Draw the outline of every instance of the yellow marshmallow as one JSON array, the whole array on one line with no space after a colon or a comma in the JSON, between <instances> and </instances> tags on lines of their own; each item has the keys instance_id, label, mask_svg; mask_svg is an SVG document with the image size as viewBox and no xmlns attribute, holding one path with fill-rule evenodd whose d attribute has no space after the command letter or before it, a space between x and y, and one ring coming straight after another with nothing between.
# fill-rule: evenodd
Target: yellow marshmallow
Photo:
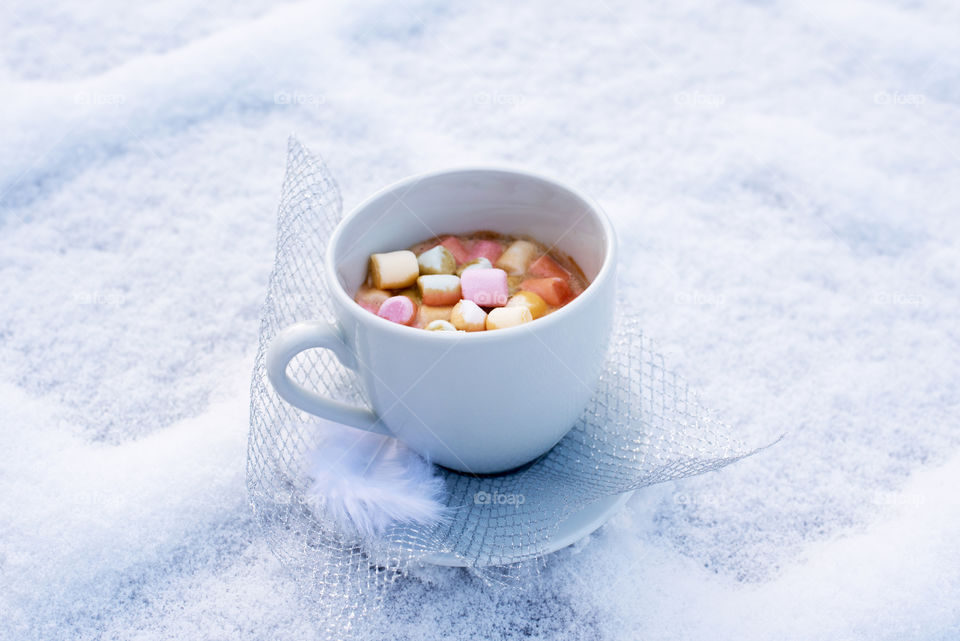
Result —
<instances>
[{"instance_id":1,"label":"yellow marshmallow","mask_svg":"<svg viewBox=\"0 0 960 641\"><path fill-rule=\"evenodd\" d=\"M486 322L486 330L492 330L502 329L515 326L532 321L533 317L529 309L522 306L515 306L513 307L507 307L495 308L487 315Z\"/></svg>"},{"instance_id":2,"label":"yellow marshmallow","mask_svg":"<svg viewBox=\"0 0 960 641\"><path fill-rule=\"evenodd\" d=\"M524 290L518 292L508 300L507 307L514 307L518 306L527 308L531 313L533 319L539 318L545 315L548 310L548 306L544 299L536 293Z\"/></svg>"}]
</instances>

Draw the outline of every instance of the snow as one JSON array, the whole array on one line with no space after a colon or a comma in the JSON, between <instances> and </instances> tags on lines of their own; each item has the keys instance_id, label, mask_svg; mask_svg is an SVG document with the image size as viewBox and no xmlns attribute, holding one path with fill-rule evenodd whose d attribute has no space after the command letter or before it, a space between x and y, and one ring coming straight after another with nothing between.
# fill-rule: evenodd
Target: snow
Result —
<instances>
[{"instance_id":1,"label":"snow","mask_svg":"<svg viewBox=\"0 0 960 641\"><path fill-rule=\"evenodd\" d=\"M960 499L958 292L960 220L957 5L945 1L654 3L351 3L175 2L156 7L14 1L0 9L0 131L0 598L0 639L317 638L318 623L260 537L247 506L243 479L249 378L260 306L273 256L273 228L288 132L327 158L349 208L378 187L418 171L483 162L520 163L569 181L601 201L621 235L621 288L639 302L646 331L705 400L745 435L789 434L776 448L720 472L638 492L626 509L587 542L554 555L524 597L496 595L460 570L428 570L406 581L378 616L388 638L713 639L945 639L960 636Z\"/></svg>"}]
</instances>

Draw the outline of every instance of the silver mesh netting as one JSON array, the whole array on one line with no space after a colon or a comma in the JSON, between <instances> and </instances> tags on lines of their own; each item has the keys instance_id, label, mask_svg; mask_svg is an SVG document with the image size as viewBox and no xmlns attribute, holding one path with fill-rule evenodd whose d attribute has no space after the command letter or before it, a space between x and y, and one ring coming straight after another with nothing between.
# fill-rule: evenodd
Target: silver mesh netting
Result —
<instances>
[{"instance_id":1,"label":"silver mesh netting","mask_svg":"<svg viewBox=\"0 0 960 641\"><path fill-rule=\"evenodd\" d=\"M439 469L446 486L445 502L452 517L433 527L393 527L376 540L349 540L331 528L305 494L309 481L304 472L305 457L317 446L318 433L310 416L281 401L267 380L263 354L276 332L302 319L332 319L323 273L323 256L329 236L340 219L342 204L338 188L323 164L292 138L278 215L277 255L262 315L258 352L252 377L247 482L253 509L274 552L296 577L299 586L331 638L348 638L365 622L364 613L375 607L410 565L437 553L453 555L488 579L519 576L544 553L546 543L566 517L601 499L649 485L715 470L753 452L732 437L728 427L710 417L676 375L667 370L628 310L620 314L612 341L608 363L596 395L572 431L544 457L520 471L503 476L479 478ZM309 350L290 363L292 375L326 395L355 404L366 404L356 377L325 350ZM476 501L477 493L525 497L521 505Z\"/></svg>"}]
</instances>

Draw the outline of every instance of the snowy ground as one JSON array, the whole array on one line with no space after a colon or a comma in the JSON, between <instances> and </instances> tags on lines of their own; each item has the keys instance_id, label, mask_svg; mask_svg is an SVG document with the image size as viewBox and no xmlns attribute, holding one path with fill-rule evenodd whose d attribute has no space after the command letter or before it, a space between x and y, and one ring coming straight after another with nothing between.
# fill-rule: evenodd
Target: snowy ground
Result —
<instances>
[{"instance_id":1,"label":"snowy ground","mask_svg":"<svg viewBox=\"0 0 960 641\"><path fill-rule=\"evenodd\" d=\"M704 398L745 435L790 434L777 448L721 472L639 492L619 515L585 544L553 556L529 599L497 599L459 571L441 571L408 581L384 614L384 638L683 639L953 639L960 636L960 348L960 126L960 8L947 0L868 3L740 2L447 3L411 0L371 5L170 2L159 8L13 0L0 8L0 639L315 638L314 621L251 521L243 483L249 377L263 292L273 256L274 218L289 132L326 157L350 207L375 188L411 173L477 161L510 161L570 180L602 202L621 233L622 281L644 310L646 331Z\"/></svg>"}]
</instances>

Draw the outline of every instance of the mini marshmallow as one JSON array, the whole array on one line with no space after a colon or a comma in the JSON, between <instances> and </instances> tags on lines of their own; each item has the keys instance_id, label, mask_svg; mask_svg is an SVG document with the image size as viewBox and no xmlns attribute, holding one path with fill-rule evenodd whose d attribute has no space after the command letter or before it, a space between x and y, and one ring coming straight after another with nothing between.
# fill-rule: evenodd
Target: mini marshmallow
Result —
<instances>
[{"instance_id":1,"label":"mini marshmallow","mask_svg":"<svg viewBox=\"0 0 960 641\"><path fill-rule=\"evenodd\" d=\"M460 240L460 239L454 236L448 236L440 244L451 252L458 264L465 263L470 260L469 253Z\"/></svg>"},{"instance_id":2,"label":"mini marshmallow","mask_svg":"<svg viewBox=\"0 0 960 641\"><path fill-rule=\"evenodd\" d=\"M458 275L462 277L462 273L468 270L482 268L489 269L493 267L492 263L487 258L481 257L470 261L457 270Z\"/></svg>"},{"instance_id":3,"label":"mini marshmallow","mask_svg":"<svg viewBox=\"0 0 960 641\"><path fill-rule=\"evenodd\" d=\"M438 306L422 305L419 309L417 323L420 326L426 326L431 322L437 320L442 320L449 321L453 307L451 306Z\"/></svg>"},{"instance_id":4,"label":"mini marshmallow","mask_svg":"<svg viewBox=\"0 0 960 641\"><path fill-rule=\"evenodd\" d=\"M414 283L414 286L405 288L401 290L394 292L394 295L402 295L407 297L411 299L415 304L420 305L422 301L419 289Z\"/></svg>"},{"instance_id":5,"label":"mini marshmallow","mask_svg":"<svg viewBox=\"0 0 960 641\"><path fill-rule=\"evenodd\" d=\"M469 259L474 260L478 258L484 258L493 263L497 261L504 251L502 244L495 240L477 240L473 245L469 254Z\"/></svg>"},{"instance_id":6,"label":"mini marshmallow","mask_svg":"<svg viewBox=\"0 0 960 641\"><path fill-rule=\"evenodd\" d=\"M361 285L355 297L356 302L369 311L375 314L377 313L382 303L392 295L389 292L365 285Z\"/></svg>"},{"instance_id":7,"label":"mini marshmallow","mask_svg":"<svg viewBox=\"0 0 960 641\"><path fill-rule=\"evenodd\" d=\"M438 245L420 254L418 258L419 272L422 275L453 274L456 269L456 260L451 252L445 246Z\"/></svg>"},{"instance_id":8,"label":"mini marshmallow","mask_svg":"<svg viewBox=\"0 0 960 641\"><path fill-rule=\"evenodd\" d=\"M507 307L514 307L519 306L527 308L531 313L533 319L539 318L545 315L548 310L547 304L542 297L535 293L528 291L519 291L508 300Z\"/></svg>"},{"instance_id":9,"label":"mini marshmallow","mask_svg":"<svg viewBox=\"0 0 960 641\"><path fill-rule=\"evenodd\" d=\"M503 307L491 310L486 319L486 330L492 330L502 329L519 325L532 321L533 317L529 309L521 306L516 306L512 307Z\"/></svg>"},{"instance_id":10,"label":"mini marshmallow","mask_svg":"<svg viewBox=\"0 0 960 641\"><path fill-rule=\"evenodd\" d=\"M432 306L442 306L455 304L461 297L461 279L455 275L447 274L420 276L417 281L423 303Z\"/></svg>"},{"instance_id":11,"label":"mini marshmallow","mask_svg":"<svg viewBox=\"0 0 960 641\"><path fill-rule=\"evenodd\" d=\"M529 267L529 273L534 276L541 277L556 277L568 280L571 274L558 263L550 255L543 255L531 263Z\"/></svg>"},{"instance_id":12,"label":"mini marshmallow","mask_svg":"<svg viewBox=\"0 0 960 641\"><path fill-rule=\"evenodd\" d=\"M373 254L370 257L370 273L375 287L381 289L401 289L414 284L419 274L419 266L416 255L407 250Z\"/></svg>"},{"instance_id":13,"label":"mini marshmallow","mask_svg":"<svg viewBox=\"0 0 960 641\"><path fill-rule=\"evenodd\" d=\"M537 245L531 242L523 240L517 240L512 243L503 253L495 263L496 267L501 268L511 275L520 275L524 274L531 263L539 252Z\"/></svg>"},{"instance_id":14,"label":"mini marshmallow","mask_svg":"<svg viewBox=\"0 0 960 641\"><path fill-rule=\"evenodd\" d=\"M470 332L484 330L487 314L475 303L469 300L461 300L453 307L450 317L450 321L456 329Z\"/></svg>"},{"instance_id":15,"label":"mini marshmallow","mask_svg":"<svg viewBox=\"0 0 960 641\"><path fill-rule=\"evenodd\" d=\"M434 320L427 325L424 329L431 331L458 331L454 325L447 321L443 320Z\"/></svg>"},{"instance_id":16,"label":"mini marshmallow","mask_svg":"<svg viewBox=\"0 0 960 641\"><path fill-rule=\"evenodd\" d=\"M493 268L488 269L478 268L465 271L461 279L462 298L473 302L484 307L501 307L507 304L508 292L507 273L501 269Z\"/></svg>"},{"instance_id":17,"label":"mini marshmallow","mask_svg":"<svg viewBox=\"0 0 960 641\"><path fill-rule=\"evenodd\" d=\"M382 318L403 325L409 325L415 318L417 311L415 303L405 296L393 296L382 303L377 313Z\"/></svg>"},{"instance_id":18,"label":"mini marshmallow","mask_svg":"<svg viewBox=\"0 0 960 641\"><path fill-rule=\"evenodd\" d=\"M532 292L539 295L549 304L556 307L564 305L568 300L572 298L572 292L566 280L559 278L552 278L525 279L520 285L521 289Z\"/></svg>"},{"instance_id":19,"label":"mini marshmallow","mask_svg":"<svg viewBox=\"0 0 960 641\"><path fill-rule=\"evenodd\" d=\"M520 284L524 281L524 276L508 276L508 294L512 296L517 293L520 289Z\"/></svg>"}]
</instances>

